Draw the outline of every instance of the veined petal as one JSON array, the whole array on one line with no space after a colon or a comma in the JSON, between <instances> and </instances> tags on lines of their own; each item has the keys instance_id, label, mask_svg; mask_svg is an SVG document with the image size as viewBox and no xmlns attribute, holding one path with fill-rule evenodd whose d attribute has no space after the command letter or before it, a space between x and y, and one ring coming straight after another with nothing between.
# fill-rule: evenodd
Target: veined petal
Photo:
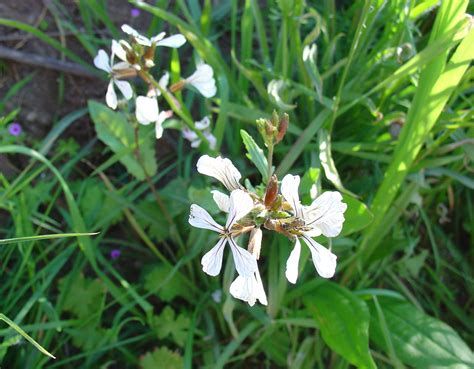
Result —
<instances>
[{"instance_id":1,"label":"veined petal","mask_svg":"<svg viewBox=\"0 0 474 369\"><path fill-rule=\"evenodd\" d=\"M178 48L182 46L186 41L186 38L181 34L177 34L169 37L165 38L160 41L157 41L156 44L158 46L162 46L174 48Z\"/></svg>"},{"instance_id":2,"label":"veined petal","mask_svg":"<svg viewBox=\"0 0 474 369\"><path fill-rule=\"evenodd\" d=\"M117 96L114 88L114 84L113 80L109 80L111 81L109 82L106 94L106 102L107 104L110 108L115 110L117 107Z\"/></svg>"},{"instance_id":3,"label":"veined petal","mask_svg":"<svg viewBox=\"0 0 474 369\"><path fill-rule=\"evenodd\" d=\"M296 175L296 176L290 175L292 174L288 174L282 179L281 188L281 192L286 201L290 204L295 212L295 216L301 216L301 204L299 198L298 192L298 188L300 183L300 177Z\"/></svg>"},{"instance_id":4,"label":"veined petal","mask_svg":"<svg viewBox=\"0 0 474 369\"><path fill-rule=\"evenodd\" d=\"M110 60L108 55L103 49L99 49L98 53L94 59L94 64L97 68L109 73L112 71L111 65L110 64Z\"/></svg>"},{"instance_id":5,"label":"veined petal","mask_svg":"<svg viewBox=\"0 0 474 369\"><path fill-rule=\"evenodd\" d=\"M334 276L336 268L337 262L337 256L323 246L318 243L308 236L304 234L302 237L305 242L311 251L312 257L313 262L318 273L321 277L326 278L330 278Z\"/></svg>"},{"instance_id":6,"label":"veined petal","mask_svg":"<svg viewBox=\"0 0 474 369\"><path fill-rule=\"evenodd\" d=\"M211 192L213 196L214 201L217 205L220 210L227 213L229 212L230 203L230 199L229 196L217 190L212 190Z\"/></svg>"},{"instance_id":7,"label":"veined petal","mask_svg":"<svg viewBox=\"0 0 474 369\"><path fill-rule=\"evenodd\" d=\"M202 155L197 163L197 168L198 172L205 175L210 176L218 180L230 191L241 188L239 181L241 177L241 174L229 159L220 157L214 158L207 155Z\"/></svg>"},{"instance_id":8,"label":"veined petal","mask_svg":"<svg viewBox=\"0 0 474 369\"><path fill-rule=\"evenodd\" d=\"M125 98L125 99L130 100L133 96L133 90L129 82L120 80L114 79L114 82L121 92Z\"/></svg>"},{"instance_id":9,"label":"veined petal","mask_svg":"<svg viewBox=\"0 0 474 369\"><path fill-rule=\"evenodd\" d=\"M231 229L232 225L240 219L249 213L254 207L254 203L252 199L248 193L240 189L238 189L231 192L230 199L229 213L228 215L225 228L228 230Z\"/></svg>"},{"instance_id":10,"label":"veined petal","mask_svg":"<svg viewBox=\"0 0 474 369\"><path fill-rule=\"evenodd\" d=\"M236 269L239 275L243 277L250 277L257 269L257 263L255 257L249 252L243 248L237 245L235 241L232 237L228 238L232 253Z\"/></svg>"},{"instance_id":11,"label":"veined petal","mask_svg":"<svg viewBox=\"0 0 474 369\"><path fill-rule=\"evenodd\" d=\"M228 239L222 237L215 246L202 257L201 262L204 272L212 276L217 276L220 272L222 266L223 252Z\"/></svg>"},{"instance_id":12,"label":"veined petal","mask_svg":"<svg viewBox=\"0 0 474 369\"><path fill-rule=\"evenodd\" d=\"M223 234L224 230L222 226L215 222L211 215L204 209L196 204L192 204L190 209L189 222L192 226L199 228L211 230L218 233Z\"/></svg>"},{"instance_id":13,"label":"veined petal","mask_svg":"<svg viewBox=\"0 0 474 369\"><path fill-rule=\"evenodd\" d=\"M299 240L297 237L294 248L290 254L289 258L287 260L286 267L286 271L285 273L287 278L289 282L295 284L297 280L299 271L299 262L301 251L301 245Z\"/></svg>"},{"instance_id":14,"label":"veined petal","mask_svg":"<svg viewBox=\"0 0 474 369\"><path fill-rule=\"evenodd\" d=\"M308 225L316 231L311 233L318 235L322 233L325 237L336 237L341 232L344 220L344 213L347 208L346 204L342 202L342 195L336 191L330 191L324 193L314 200L312 204L304 210L305 214L304 216L307 227Z\"/></svg>"},{"instance_id":15,"label":"veined petal","mask_svg":"<svg viewBox=\"0 0 474 369\"><path fill-rule=\"evenodd\" d=\"M147 125L158 120L159 115L159 111L157 99L153 97L138 96L136 100L136 118L140 124Z\"/></svg>"},{"instance_id":16,"label":"veined petal","mask_svg":"<svg viewBox=\"0 0 474 369\"><path fill-rule=\"evenodd\" d=\"M212 67L207 64L199 64L196 70L191 76L186 79L186 82L194 86L204 96L208 98L213 97L216 93L216 88L215 81L213 77L213 71Z\"/></svg>"}]
</instances>

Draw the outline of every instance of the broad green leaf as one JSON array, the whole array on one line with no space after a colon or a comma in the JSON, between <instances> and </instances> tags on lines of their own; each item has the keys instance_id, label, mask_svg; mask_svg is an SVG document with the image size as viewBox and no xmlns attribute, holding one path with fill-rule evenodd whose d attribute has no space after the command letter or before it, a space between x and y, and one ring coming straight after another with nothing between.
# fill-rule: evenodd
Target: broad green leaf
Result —
<instances>
[{"instance_id":1,"label":"broad green leaf","mask_svg":"<svg viewBox=\"0 0 474 369\"><path fill-rule=\"evenodd\" d=\"M184 364L181 355L177 353L172 351L165 347L161 347L156 349L152 352L147 353L147 354L140 358L140 369L155 369L159 368L174 369L182 369Z\"/></svg>"},{"instance_id":2,"label":"broad green leaf","mask_svg":"<svg viewBox=\"0 0 474 369\"><path fill-rule=\"evenodd\" d=\"M398 358L406 364L418 369L433 369L437 368L450 369L474 368L474 355L468 346L452 328L441 321L423 313L410 303L387 297L379 297L378 299L389 332L392 345ZM381 324L377 316L375 305L371 302L369 306L372 312L370 331L370 338L375 344L387 351L387 343L384 338Z\"/></svg>"},{"instance_id":3,"label":"broad green leaf","mask_svg":"<svg viewBox=\"0 0 474 369\"><path fill-rule=\"evenodd\" d=\"M174 274L175 275L162 286L163 282L169 276L173 269L170 265L160 264L155 266L150 270L146 272L144 285L145 289L152 293L157 293L161 300L168 302L172 301L175 297L180 296L184 298L188 298L188 290L182 276L178 273Z\"/></svg>"},{"instance_id":4,"label":"broad green leaf","mask_svg":"<svg viewBox=\"0 0 474 369\"><path fill-rule=\"evenodd\" d=\"M364 301L347 289L332 282L325 281L315 288L311 296L304 299L305 306L313 313L321 331L322 337L329 347L340 355L352 364L360 368L376 368L375 364L369 352L369 325L370 317L369 310Z\"/></svg>"},{"instance_id":5,"label":"broad green leaf","mask_svg":"<svg viewBox=\"0 0 474 369\"><path fill-rule=\"evenodd\" d=\"M247 151L247 158L254 163L257 168L261 174L263 182L267 184L268 178L268 167L267 160L262 149L258 146L252 137L244 130L240 130L241 135L242 139Z\"/></svg>"},{"instance_id":6,"label":"broad green leaf","mask_svg":"<svg viewBox=\"0 0 474 369\"><path fill-rule=\"evenodd\" d=\"M347 204L347 209L344 214L345 220L341 234L342 236L346 236L352 233L357 232L361 230L370 225L373 220L373 215L366 205L353 197L345 194L343 196L343 202Z\"/></svg>"},{"instance_id":7,"label":"broad green leaf","mask_svg":"<svg viewBox=\"0 0 474 369\"><path fill-rule=\"evenodd\" d=\"M144 128L140 129L139 140L141 162L137 159L136 152L135 134L134 129L122 113L113 111L104 105L94 101L89 101L88 105L90 114L95 126L98 138L112 150L117 155L119 160L126 168L128 172L140 180L145 180L146 177L144 168L149 176L156 174L157 168L154 149L154 137L143 132Z\"/></svg>"}]
</instances>

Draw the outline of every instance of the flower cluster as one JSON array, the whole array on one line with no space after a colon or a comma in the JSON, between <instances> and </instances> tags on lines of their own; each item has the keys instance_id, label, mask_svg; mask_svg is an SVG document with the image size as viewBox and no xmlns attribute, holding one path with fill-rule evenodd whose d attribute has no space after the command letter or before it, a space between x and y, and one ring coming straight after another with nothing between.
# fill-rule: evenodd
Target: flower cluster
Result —
<instances>
[{"instance_id":1,"label":"flower cluster","mask_svg":"<svg viewBox=\"0 0 474 369\"><path fill-rule=\"evenodd\" d=\"M169 87L169 73L165 71L157 82L149 70L155 66L155 53L159 47L179 48L187 42L183 34L177 34L166 37L166 33L162 32L150 38L141 34L130 26L125 24L121 27L123 32L129 36L129 40L112 40L110 57L105 50L99 50L94 60L94 64L97 68L107 72L110 78L105 98L108 106L115 110L119 105L120 100L116 91L117 89L126 101L135 101L135 115L137 123L144 125L155 124L156 139L161 138L163 133L163 123L175 113L182 114L183 109L178 98L173 94L184 88L191 88L207 98L213 97L217 92L213 69L209 65L202 63L196 66L196 71L186 78L180 80ZM200 137L204 137L208 142L209 146L215 146L215 139L208 129L204 135L200 135L202 121L194 124L191 120L186 127L186 134L190 137L189 131L197 136L191 140L193 147L197 147L201 141ZM141 78L148 87L146 95L136 95L129 80L136 77ZM160 111L158 99L164 96L173 110Z\"/></svg>"},{"instance_id":2,"label":"flower cluster","mask_svg":"<svg viewBox=\"0 0 474 369\"><path fill-rule=\"evenodd\" d=\"M330 278L335 274L337 257L328 249L316 242L313 238L319 236L336 237L341 231L347 206L343 201L340 192L324 192L308 206L301 204L298 192L301 177L288 174L282 180L279 194L277 180L274 175L267 185L265 196L259 196L255 191L244 188L241 184L241 174L229 159L204 155L198 160L197 169L199 173L215 178L223 184L230 194L212 190L213 198L219 209L227 214L227 220L224 226L218 224L206 210L195 204L191 205L189 222L192 226L218 232L219 238L215 246L203 256L201 262L204 272L212 276L218 275L221 269L225 245L229 245L238 275L229 288L231 295L246 302L253 306L257 300L266 306L267 300L257 262L259 258L262 241L262 228L280 233L292 241L294 245L286 264L286 276L289 282L296 283L298 275L301 250L300 239L308 246L317 272L322 278ZM250 233L247 251L236 243L237 238L244 233Z\"/></svg>"}]
</instances>

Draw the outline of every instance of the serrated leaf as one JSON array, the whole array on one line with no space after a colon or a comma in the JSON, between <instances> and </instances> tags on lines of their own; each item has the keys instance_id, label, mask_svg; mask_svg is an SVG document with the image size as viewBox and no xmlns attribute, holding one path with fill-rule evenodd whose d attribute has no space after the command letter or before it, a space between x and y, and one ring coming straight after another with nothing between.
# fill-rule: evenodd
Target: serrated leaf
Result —
<instances>
[{"instance_id":1,"label":"serrated leaf","mask_svg":"<svg viewBox=\"0 0 474 369\"><path fill-rule=\"evenodd\" d=\"M99 279L94 280L87 278L82 274L78 274L71 282L65 279L60 282L60 291L65 295L63 307L65 311L68 311L74 314L81 319L89 319L92 315L97 316L96 320L100 320L100 314L96 314L102 310L105 297L105 288Z\"/></svg>"},{"instance_id":2,"label":"serrated leaf","mask_svg":"<svg viewBox=\"0 0 474 369\"><path fill-rule=\"evenodd\" d=\"M423 313L410 303L387 297L379 297L378 299L396 356L406 364L419 369L433 369L437 368L450 369L466 369L474 367L474 355L468 346L452 328L443 322ZM372 312L370 331L370 339L383 350L388 350L374 303L370 303L369 306Z\"/></svg>"},{"instance_id":3,"label":"serrated leaf","mask_svg":"<svg viewBox=\"0 0 474 369\"><path fill-rule=\"evenodd\" d=\"M369 310L364 301L347 289L332 282L326 281L316 287L312 295L304 299L305 304L309 310L313 313L321 331L322 337L328 346L352 364L360 368L377 368L369 352L369 325L370 317Z\"/></svg>"},{"instance_id":4,"label":"serrated leaf","mask_svg":"<svg viewBox=\"0 0 474 369\"><path fill-rule=\"evenodd\" d=\"M170 306L166 306L162 312L159 316L155 316L152 321L152 325L154 329L157 334L158 338L162 339L171 336L175 343L179 345L179 346L183 346L188 334L187 332L189 328L190 320L189 318L182 314L175 316L175 312Z\"/></svg>"},{"instance_id":5,"label":"serrated leaf","mask_svg":"<svg viewBox=\"0 0 474 369\"><path fill-rule=\"evenodd\" d=\"M161 368L172 369L183 369L184 365L183 359L180 354L177 353L170 350L166 347L156 348L153 352L148 353L140 358L140 367L143 369L157 369Z\"/></svg>"},{"instance_id":6,"label":"serrated leaf","mask_svg":"<svg viewBox=\"0 0 474 369\"><path fill-rule=\"evenodd\" d=\"M371 224L373 220L373 215L366 205L353 197L345 194L343 196L343 202L347 204L347 209L344 214L345 220L341 234L342 236L346 236L352 233L357 232L365 228Z\"/></svg>"},{"instance_id":7,"label":"serrated leaf","mask_svg":"<svg viewBox=\"0 0 474 369\"><path fill-rule=\"evenodd\" d=\"M98 138L114 152L119 160L126 168L128 172L140 180L144 180L146 177L143 169L135 154L135 133L133 127L127 120L123 113L113 111L104 105L94 101L89 101L88 105L90 116L94 123ZM148 127L140 127L139 138L140 156L146 171L150 177L155 175L157 170L154 147L155 140L153 135L148 134Z\"/></svg>"},{"instance_id":8,"label":"serrated leaf","mask_svg":"<svg viewBox=\"0 0 474 369\"><path fill-rule=\"evenodd\" d=\"M241 136L244 144L246 148L247 152L246 156L256 167L262 175L262 181L267 184L268 180L268 165L267 160L263 151L256 143L252 137L244 130L240 130Z\"/></svg>"}]
</instances>

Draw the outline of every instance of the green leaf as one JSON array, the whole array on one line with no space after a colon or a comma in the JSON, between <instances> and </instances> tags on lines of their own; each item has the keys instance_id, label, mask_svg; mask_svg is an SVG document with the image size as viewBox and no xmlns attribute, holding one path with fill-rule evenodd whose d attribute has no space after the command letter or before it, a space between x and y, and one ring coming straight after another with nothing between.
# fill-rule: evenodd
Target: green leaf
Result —
<instances>
[{"instance_id":1,"label":"green leaf","mask_svg":"<svg viewBox=\"0 0 474 369\"><path fill-rule=\"evenodd\" d=\"M177 353L172 351L165 347L155 349L153 352L149 352L140 359L140 367L143 369L155 369L159 368L174 369L182 369L184 364L181 356Z\"/></svg>"},{"instance_id":2,"label":"green leaf","mask_svg":"<svg viewBox=\"0 0 474 369\"><path fill-rule=\"evenodd\" d=\"M72 281L64 280L60 281L60 290L65 296L63 309L74 314L81 319L88 319L102 310L105 298L105 288L99 279L94 280L87 278L82 274L78 274ZM97 320L100 320L100 316L98 316Z\"/></svg>"},{"instance_id":3,"label":"green leaf","mask_svg":"<svg viewBox=\"0 0 474 369\"><path fill-rule=\"evenodd\" d=\"M371 224L373 220L373 215L366 205L353 197L345 194L343 196L343 202L347 204L347 209L344 215L345 220L341 234L342 236L346 236L352 233L357 232L363 229Z\"/></svg>"},{"instance_id":4,"label":"green leaf","mask_svg":"<svg viewBox=\"0 0 474 369\"><path fill-rule=\"evenodd\" d=\"M117 158L126 168L128 172L140 180L144 180L146 177L144 170L145 169L148 175L152 176L156 174L157 168L154 149L154 144L155 140L153 135L148 135L145 131L147 127L140 127L139 139L140 155L144 168L142 167L135 154L135 134L134 129L123 113L115 112L104 105L94 101L89 101L88 105L90 114L95 126L98 138L116 154Z\"/></svg>"},{"instance_id":5,"label":"green leaf","mask_svg":"<svg viewBox=\"0 0 474 369\"><path fill-rule=\"evenodd\" d=\"M179 273L173 274L175 275L162 286L162 281L166 280L172 271L173 268L170 265L160 264L155 266L145 274L145 279L144 286L150 293L157 293L161 300L168 302L172 301L175 297L179 296L187 298L189 294L183 277Z\"/></svg>"},{"instance_id":6,"label":"green leaf","mask_svg":"<svg viewBox=\"0 0 474 369\"><path fill-rule=\"evenodd\" d=\"M263 182L266 183L268 182L268 165L267 160L262 149L258 146L252 137L244 130L240 130L241 135L242 139L247 151L247 158L254 163L256 167L259 171L261 173Z\"/></svg>"},{"instance_id":7,"label":"green leaf","mask_svg":"<svg viewBox=\"0 0 474 369\"><path fill-rule=\"evenodd\" d=\"M305 297L304 302L308 309L313 313L318 324L323 338L330 348L342 356L346 360L360 368L376 368L374 361L370 355L368 343L369 336L368 334L370 317L369 310L364 301L350 291L341 286L331 282L326 281L316 287L311 297Z\"/></svg>"},{"instance_id":8,"label":"green leaf","mask_svg":"<svg viewBox=\"0 0 474 369\"><path fill-rule=\"evenodd\" d=\"M170 306L166 306L160 315L153 317L152 324L154 329L157 334L158 338L162 339L171 336L176 344L183 346L187 337L187 332L189 328L190 323L190 319L186 316L182 314L175 316L175 312Z\"/></svg>"},{"instance_id":9,"label":"green leaf","mask_svg":"<svg viewBox=\"0 0 474 369\"><path fill-rule=\"evenodd\" d=\"M429 368L444 368L461 369L474 368L474 355L467 345L451 327L439 320L429 316L420 311L414 306L407 302L387 297L379 297L378 299L396 356L406 364L418 369ZM387 351L387 343L384 337L381 323L377 316L376 308L374 303L370 303L369 306L372 312L372 316L370 328L370 339L379 347Z\"/></svg>"},{"instance_id":10,"label":"green leaf","mask_svg":"<svg viewBox=\"0 0 474 369\"><path fill-rule=\"evenodd\" d=\"M0 240L0 245L5 244L36 241L63 238L77 237L86 236L91 236L99 234L97 233L66 233L62 234L52 234L32 236L14 238L10 239L4 239Z\"/></svg>"}]
</instances>

